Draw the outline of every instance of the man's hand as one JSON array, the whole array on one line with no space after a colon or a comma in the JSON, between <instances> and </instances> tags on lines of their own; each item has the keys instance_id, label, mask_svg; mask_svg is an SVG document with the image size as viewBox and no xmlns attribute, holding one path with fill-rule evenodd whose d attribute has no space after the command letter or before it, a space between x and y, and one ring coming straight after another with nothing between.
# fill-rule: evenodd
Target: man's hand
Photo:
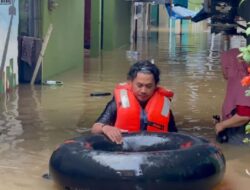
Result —
<instances>
[{"instance_id":1,"label":"man's hand","mask_svg":"<svg viewBox=\"0 0 250 190\"><path fill-rule=\"evenodd\" d=\"M120 129L113 126L108 125L104 125L102 128L102 130L103 134L107 136L111 141L116 143L118 144L122 144L123 140L122 137L122 133L129 132L126 130Z\"/></svg>"},{"instance_id":2,"label":"man's hand","mask_svg":"<svg viewBox=\"0 0 250 190\"><path fill-rule=\"evenodd\" d=\"M216 124L215 127L215 131L217 135L226 128L222 125L222 122L220 122Z\"/></svg>"}]
</instances>

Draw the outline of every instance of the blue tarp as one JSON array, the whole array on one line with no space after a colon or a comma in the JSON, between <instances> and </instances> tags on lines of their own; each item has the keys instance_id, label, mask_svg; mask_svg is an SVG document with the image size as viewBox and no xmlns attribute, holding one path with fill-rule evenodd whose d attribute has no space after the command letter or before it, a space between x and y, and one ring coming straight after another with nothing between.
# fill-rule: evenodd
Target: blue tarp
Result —
<instances>
[{"instance_id":1,"label":"blue tarp","mask_svg":"<svg viewBox=\"0 0 250 190\"><path fill-rule=\"evenodd\" d=\"M197 13L197 12L190 10L181 6L173 6L173 5L171 6L170 4L166 4L166 8L168 13L171 18L178 19L190 19L196 15Z\"/></svg>"}]
</instances>

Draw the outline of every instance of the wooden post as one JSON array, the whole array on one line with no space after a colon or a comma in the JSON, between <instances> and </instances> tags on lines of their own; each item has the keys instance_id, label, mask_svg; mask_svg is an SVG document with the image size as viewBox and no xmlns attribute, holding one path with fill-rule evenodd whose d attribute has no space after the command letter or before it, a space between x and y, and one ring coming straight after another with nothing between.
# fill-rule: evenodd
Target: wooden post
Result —
<instances>
[{"instance_id":1,"label":"wooden post","mask_svg":"<svg viewBox=\"0 0 250 190\"><path fill-rule=\"evenodd\" d=\"M37 76L38 71L41 64L42 63L44 54L47 47L47 45L49 41L51 34L53 30L53 26L54 25L50 24L46 35L42 44L42 46L39 57L38 58L35 69L33 73L32 80L31 78L31 83L29 84L33 85Z\"/></svg>"}]
</instances>

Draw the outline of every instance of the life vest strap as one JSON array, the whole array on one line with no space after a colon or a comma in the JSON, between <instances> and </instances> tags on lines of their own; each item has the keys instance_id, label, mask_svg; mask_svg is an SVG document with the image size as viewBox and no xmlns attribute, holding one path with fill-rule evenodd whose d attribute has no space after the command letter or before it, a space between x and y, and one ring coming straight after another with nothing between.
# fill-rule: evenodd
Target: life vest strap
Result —
<instances>
[{"instance_id":1,"label":"life vest strap","mask_svg":"<svg viewBox=\"0 0 250 190\"><path fill-rule=\"evenodd\" d=\"M150 126L156 128L160 130L163 130L164 129L164 125L154 122L150 121L147 122L148 126Z\"/></svg>"}]
</instances>

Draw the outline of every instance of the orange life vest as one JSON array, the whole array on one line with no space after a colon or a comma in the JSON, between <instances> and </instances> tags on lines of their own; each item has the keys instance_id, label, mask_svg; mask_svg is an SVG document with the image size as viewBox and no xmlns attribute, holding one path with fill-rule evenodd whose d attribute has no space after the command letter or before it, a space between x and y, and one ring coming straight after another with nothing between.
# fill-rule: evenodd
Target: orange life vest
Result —
<instances>
[{"instance_id":1,"label":"orange life vest","mask_svg":"<svg viewBox=\"0 0 250 190\"><path fill-rule=\"evenodd\" d=\"M141 115L142 109L138 101L134 95L129 84L125 83L126 84L119 84L115 89L114 94L117 107L117 116L115 124L115 127L122 129L128 130L130 132L139 132L141 129L140 115ZM168 126L170 114L170 101L173 96L173 92L165 89L161 87L157 87L153 95L148 102L144 110L146 114L147 120L147 131L154 132L168 132Z\"/></svg>"}]
</instances>

